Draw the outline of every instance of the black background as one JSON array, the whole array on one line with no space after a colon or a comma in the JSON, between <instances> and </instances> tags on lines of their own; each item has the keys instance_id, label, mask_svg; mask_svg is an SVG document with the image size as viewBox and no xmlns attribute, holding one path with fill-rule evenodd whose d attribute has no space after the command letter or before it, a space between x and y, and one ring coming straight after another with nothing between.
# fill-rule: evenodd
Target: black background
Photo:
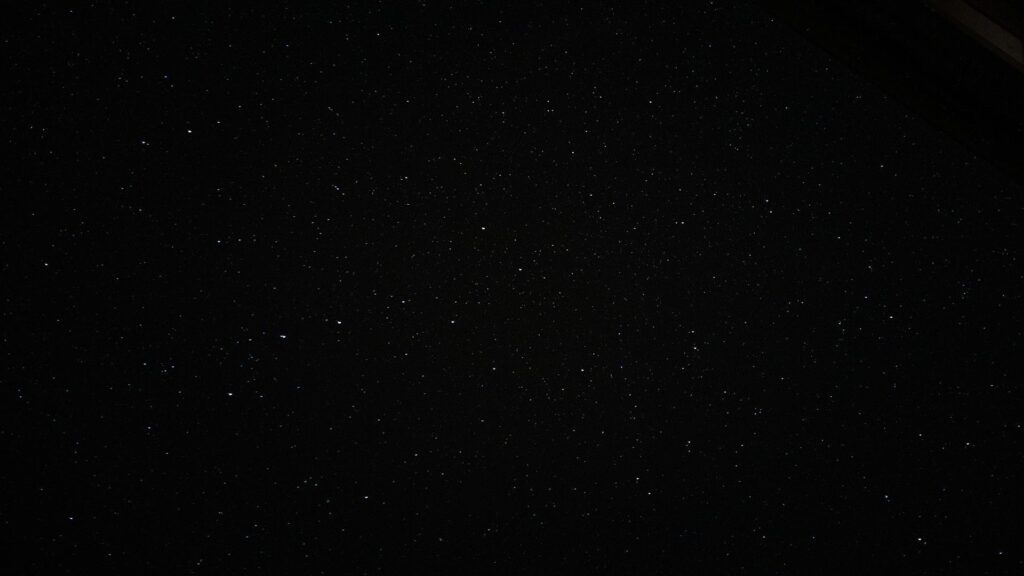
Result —
<instances>
[{"instance_id":1,"label":"black background","mask_svg":"<svg viewBox=\"0 0 1024 576\"><path fill-rule=\"evenodd\" d=\"M5 79L2 241L3 537L10 574L84 573L89 566L160 573L790 573L806 563L821 573L897 568L909 573L1010 573L1021 566L1020 527L1021 187L753 6L744 3L450 4L423 2L218 7L121 5L23 6L2 24Z\"/></svg>"}]
</instances>

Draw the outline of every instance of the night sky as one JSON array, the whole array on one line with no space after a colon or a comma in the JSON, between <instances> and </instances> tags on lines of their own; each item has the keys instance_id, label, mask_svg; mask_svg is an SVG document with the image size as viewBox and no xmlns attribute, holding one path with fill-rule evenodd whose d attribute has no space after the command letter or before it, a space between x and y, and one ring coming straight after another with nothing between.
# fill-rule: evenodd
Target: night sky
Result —
<instances>
[{"instance_id":1,"label":"night sky","mask_svg":"<svg viewBox=\"0 0 1024 576\"><path fill-rule=\"evenodd\" d=\"M661 3L364 3L248 7L22 4L2 25L4 172L0 224L3 540L5 574L191 574L708 574L875 573L1020 573L1024 560L1021 496L1023 187L749 2Z\"/></svg>"}]
</instances>

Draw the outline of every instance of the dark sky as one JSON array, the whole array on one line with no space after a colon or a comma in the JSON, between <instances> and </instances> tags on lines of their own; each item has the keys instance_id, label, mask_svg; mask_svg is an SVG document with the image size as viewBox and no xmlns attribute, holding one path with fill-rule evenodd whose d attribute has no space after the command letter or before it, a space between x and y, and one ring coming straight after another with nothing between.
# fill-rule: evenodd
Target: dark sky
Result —
<instances>
[{"instance_id":1,"label":"dark sky","mask_svg":"<svg viewBox=\"0 0 1024 576\"><path fill-rule=\"evenodd\" d=\"M105 573L785 574L809 564L814 572L1011 573L1022 566L1021 511L1021 187L748 2L471 4L367 3L222 8L25 4L3 23L5 173L0 221L4 485L1 519L12 574Z\"/></svg>"}]
</instances>

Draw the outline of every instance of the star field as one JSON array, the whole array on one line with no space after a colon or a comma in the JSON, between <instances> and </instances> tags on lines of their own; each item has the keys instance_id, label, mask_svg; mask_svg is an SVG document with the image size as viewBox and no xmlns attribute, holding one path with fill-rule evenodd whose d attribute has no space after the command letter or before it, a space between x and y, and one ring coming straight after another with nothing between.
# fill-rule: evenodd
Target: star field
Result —
<instances>
[{"instance_id":1,"label":"star field","mask_svg":"<svg viewBox=\"0 0 1024 576\"><path fill-rule=\"evenodd\" d=\"M157 573L503 573L507 574L871 572L887 566L909 573L1011 573L1020 569L1021 331L1021 186L750 3L535 4L358 3L274 7L25 5L3 27L8 155L0 244L3 277L4 503L0 516L12 574L146 571Z\"/></svg>"}]
</instances>

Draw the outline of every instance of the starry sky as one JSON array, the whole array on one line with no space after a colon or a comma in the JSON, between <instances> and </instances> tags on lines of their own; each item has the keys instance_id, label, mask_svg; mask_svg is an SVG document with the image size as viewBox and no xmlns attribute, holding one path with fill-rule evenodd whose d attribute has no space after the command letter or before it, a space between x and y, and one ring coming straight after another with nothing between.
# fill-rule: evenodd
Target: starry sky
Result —
<instances>
[{"instance_id":1,"label":"starry sky","mask_svg":"<svg viewBox=\"0 0 1024 576\"><path fill-rule=\"evenodd\" d=\"M15 573L80 573L89 565L114 573L403 573L618 573L783 574L807 565L819 573L895 566L906 573L1011 573L1023 564L1020 533L1022 238L1022 187L750 2L672 3L284 3L273 7L25 3L3 23L5 173L0 225L4 471L0 522Z\"/></svg>"}]
</instances>

